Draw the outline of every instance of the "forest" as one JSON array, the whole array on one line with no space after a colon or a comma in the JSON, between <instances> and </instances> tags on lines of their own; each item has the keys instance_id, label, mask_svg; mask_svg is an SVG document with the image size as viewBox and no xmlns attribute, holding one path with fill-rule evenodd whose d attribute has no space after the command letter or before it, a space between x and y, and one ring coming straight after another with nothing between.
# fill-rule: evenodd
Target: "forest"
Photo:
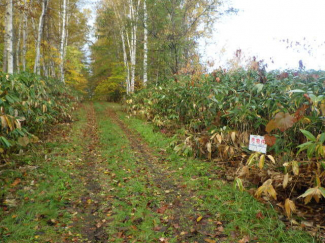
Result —
<instances>
[{"instance_id":1,"label":"forest","mask_svg":"<svg viewBox=\"0 0 325 243\"><path fill-rule=\"evenodd\" d=\"M211 38L217 22L225 16L234 16L239 11L226 0L102 0L90 3L74 0L2 0L0 4L0 183L0 242L240 242L325 242L325 70L309 70L297 59L297 69L269 70L267 63L238 49L224 67L211 62L206 63L200 47L202 40ZM287 40L289 47L294 42Z\"/></svg>"}]
</instances>

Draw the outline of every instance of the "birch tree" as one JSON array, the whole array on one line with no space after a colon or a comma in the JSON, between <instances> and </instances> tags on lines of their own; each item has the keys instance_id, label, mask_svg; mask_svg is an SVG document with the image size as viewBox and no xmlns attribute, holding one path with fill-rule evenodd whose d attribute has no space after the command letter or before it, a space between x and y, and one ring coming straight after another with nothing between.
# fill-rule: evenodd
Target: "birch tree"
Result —
<instances>
[{"instance_id":1,"label":"birch tree","mask_svg":"<svg viewBox=\"0 0 325 243\"><path fill-rule=\"evenodd\" d=\"M5 72L9 72L7 73L12 74L14 70L13 71L14 63L13 42L13 2L12 0L8 0L6 1L5 22L5 45L4 50L3 71Z\"/></svg>"},{"instance_id":2,"label":"birch tree","mask_svg":"<svg viewBox=\"0 0 325 243\"><path fill-rule=\"evenodd\" d=\"M131 41L129 45L130 56L131 62L131 77L130 88L130 92L134 92L135 86L135 74L136 62L137 42L137 32L138 24L137 26L138 20L138 9L139 11L140 0L137 1L136 6L135 3L136 0L129 0L129 4L130 12L129 14L130 18L131 26L130 30L131 34Z\"/></svg>"},{"instance_id":3,"label":"birch tree","mask_svg":"<svg viewBox=\"0 0 325 243\"><path fill-rule=\"evenodd\" d=\"M117 1L111 0L110 4L114 11L117 19L120 31L120 36L122 45L123 53L123 57L125 68L127 73L126 78L126 89L127 93L132 93L135 89L136 61L137 47L137 35L139 14L140 0L135 0Z\"/></svg>"},{"instance_id":4,"label":"birch tree","mask_svg":"<svg viewBox=\"0 0 325 243\"><path fill-rule=\"evenodd\" d=\"M144 0L143 6L144 14L144 49L143 66L143 83L145 87L147 83L147 72L148 60L147 62L148 56L148 21L147 4L147 0Z\"/></svg>"},{"instance_id":5,"label":"birch tree","mask_svg":"<svg viewBox=\"0 0 325 243\"><path fill-rule=\"evenodd\" d=\"M47 10L48 4L50 0L42 0L42 12L39 19L38 33L36 45L36 52L34 68L34 73L40 75L40 55L41 57L40 48L42 40L42 36L44 24L44 20Z\"/></svg>"},{"instance_id":6,"label":"birch tree","mask_svg":"<svg viewBox=\"0 0 325 243\"><path fill-rule=\"evenodd\" d=\"M60 78L61 82L65 82L64 73L64 60L65 54L66 36L66 18L67 4L67 0L63 0L62 11L62 22L61 35L60 52Z\"/></svg>"},{"instance_id":7,"label":"birch tree","mask_svg":"<svg viewBox=\"0 0 325 243\"><path fill-rule=\"evenodd\" d=\"M23 71L26 71L26 62L27 44L27 37L28 33L27 32L28 28L27 23L27 0L24 0L24 5L23 20L22 37L22 53L21 57L22 67Z\"/></svg>"}]
</instances>

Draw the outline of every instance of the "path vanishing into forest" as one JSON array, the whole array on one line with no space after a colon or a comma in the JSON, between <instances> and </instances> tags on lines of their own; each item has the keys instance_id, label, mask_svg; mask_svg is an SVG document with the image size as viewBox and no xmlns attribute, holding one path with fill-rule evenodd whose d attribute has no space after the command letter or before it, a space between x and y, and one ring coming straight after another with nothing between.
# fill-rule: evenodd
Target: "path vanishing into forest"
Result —
<instances>
[{"instance_id":1,"label":"path vanishing into forest","mask_svg":"<svg viewBox=\"0 0 325 243\"><path fill-rule=\"evenodd\" d=\"M221 168L212 163L198 160L181 158L167 147L172 140L159 132L155 132L151 125L124 113L119 105L101 102L91 103L83 103L76 113L76 121L71 124L63 124L54 129L41 146L42 150L35 155L30 154L23 159L15 158L21 163L18 169L21 173L13 176L7 184L8 190L3 200L3 219L0 223L0 242L187 242L238 242L242 243L255 242L316 242L306 233L292 228L288 229L271 206L264 205L255 200L249 193L239 191L219 176ZM31 163L24 164L29 157ZM11 200L11 205L5 203Z\"/></svg>"}]
</instances>

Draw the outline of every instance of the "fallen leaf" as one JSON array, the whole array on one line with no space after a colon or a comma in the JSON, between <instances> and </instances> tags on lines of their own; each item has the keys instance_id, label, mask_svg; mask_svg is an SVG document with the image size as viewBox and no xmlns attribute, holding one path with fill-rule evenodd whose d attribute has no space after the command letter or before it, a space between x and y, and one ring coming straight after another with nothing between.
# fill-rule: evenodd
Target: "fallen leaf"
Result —
<instances>
[{"instance_id":1,"label":"fallen leaf","mask_svg":"<svg viewBox=\"0 0 325 243\"><path fill-rule=\"evenodd\" d=\"M264 217L264 216L260 210L256 215L256 218L259 219L263 219Z\"/></svg>"},{"instance_id":2,"label":"fallen leaf","mask_svg":"<svg viewBox=\"0 0 325 243\"><path fill-rule=\"evenodd\" d=\"M15 181L10 185L13 187L17 186L21 181L21 179L20 178L16 178Z\"/></svg>"},{"instance_id":3,"label":"fallen leaf","mask_svg":"<svg viewBox=\"0 0 325 243\"><path fill-rule=\"evenodd\" d=\"M205 242L212 243L216 243L216 241L214 240L212 240L208 238L204 239Z\"/></svg>"},{"instance_id":4,"label":"fallen leaf","mask_svg":"<svg viewBox=\"0 0 325 243\"><path fill-rule=\"evenodd\" d=\"M313 225L313 222L307 221L302 221L301 224L302 227L313 227L314 223Z\"/></svg>"},{"instance_id":5,"label":"fallen leaf","mask_svg":"<svg viewBox=\"0 0 325 243\"><path fill-rule=\"evenodd\" d=\"M238 243L249 243L250 240L249 236L244 236L240 241L239 239Z\"/></svg>"},{"instance_id":6,"label":"fallen leaf","mask_svg":"<svg viewBox=\"0 0 325 243\"><path fill-rule=\"evenodd\" d=\"M288 173L284 176L283 183L283 188L286 188L287 185L289 180L289 174Z\"/></svg>"},{"instance_id":7,"label":"fallen leaf","mask_svg":"<svg viewBox=\"0 0 325 243\"><path fill-rule=\"evenodd\" d=\"M165 212L168 207L165 205L157 209L157 213L162 214Z\"/></svg>"},{"instance_id":8,"label":"fallen leaf","mask_svg":"<svg viewBox=\"0 0 325 243\"><path fill-rule=\"evenodd\" d=\"M216 229L220 232L224 232L224 227L222 226L220 226Z\"/></svg>"},{"instance_id":9,"label":"fallen leaf","mask_svg":"<svg viewBox=\"0 0 325 243\"><path fill-rule=\"evenodd\" d=\"M195 220L198 222L200 222L201 221L203 217L201 216L200 216Z\"/></svg>"}]
</instances>

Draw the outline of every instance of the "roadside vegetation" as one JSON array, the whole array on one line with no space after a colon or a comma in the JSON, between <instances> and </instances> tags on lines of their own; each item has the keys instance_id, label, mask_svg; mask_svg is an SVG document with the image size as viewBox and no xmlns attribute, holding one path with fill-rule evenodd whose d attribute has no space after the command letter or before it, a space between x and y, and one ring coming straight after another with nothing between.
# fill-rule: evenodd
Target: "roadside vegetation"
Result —
<instances>
[{"instance_id":1,"label":"roadside vegetation","mask_svg":"<svg viewBox=\"0 0 325 243\"><path fill-rule=\"evenodd\" d=\"M260 69L252 69L246 70L240 69L229 71L219 69L210 74L203 74L199 72L186 75L179 75L174 79L157 86L150 86L133 95L127 101L129 113L143 118L153 123L159 131L172 137L170 145L179 155L202 158L212 162L216 166L223 166L228 172L223 176L234 181L240 191L248 190L253 183L256 187L255 196L274 203L281 208L288 218L299 208L297 212L299 219L291 220L292 224L314 226L320 230L323 224L323 217L307 213L305 203L312 207L322 209L325 195L324 183L325 177L325 135L324 131L325 123L325 72L288 70L284 72L264 72ZM268 147L266 155L248 150L249 138L251 134L264 136Z\"/></svg>"}]
</instances>

